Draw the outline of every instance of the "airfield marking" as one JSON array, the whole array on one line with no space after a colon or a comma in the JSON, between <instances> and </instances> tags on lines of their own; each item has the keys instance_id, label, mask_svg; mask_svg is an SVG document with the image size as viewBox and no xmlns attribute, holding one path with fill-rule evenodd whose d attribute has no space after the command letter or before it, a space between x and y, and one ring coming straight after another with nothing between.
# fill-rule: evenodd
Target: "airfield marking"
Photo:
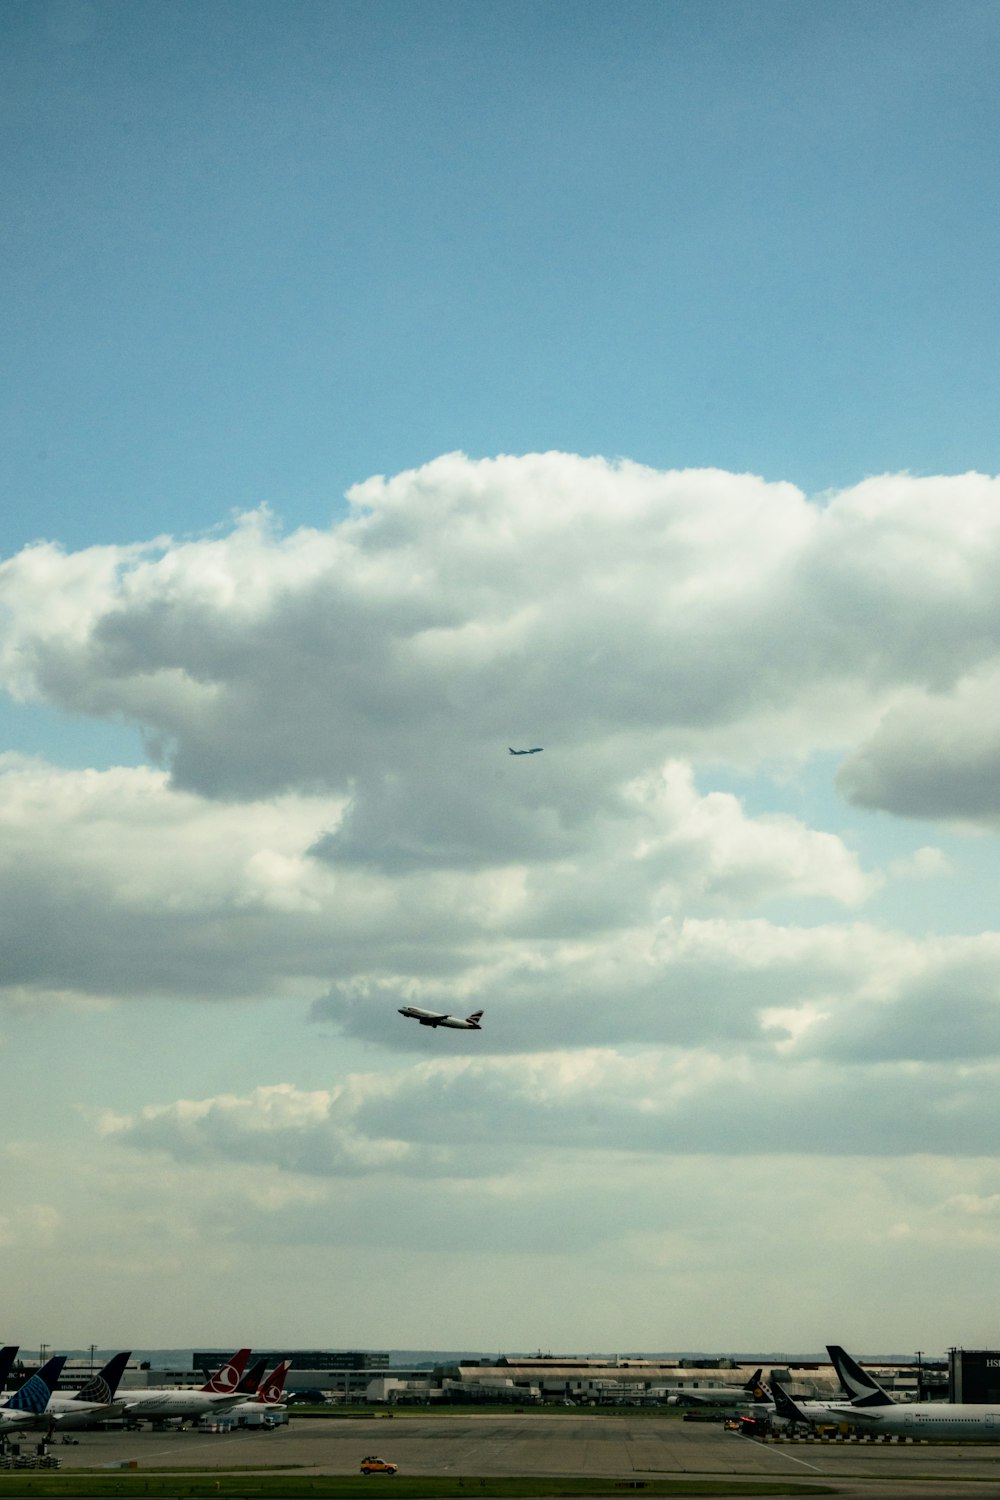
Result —
<instances>
[{"instance_id":1,"label":"airfield marking","mask_svg":"<svg viewBox=\"0 0 1000 1500\"><path fill-rule=\"evenodd\" d=\"M766 1446L771 1450L792 1461L797 1462L813 1470L818 1473L824 1474L829 1473L814 1465L791 1454L784 1452L783 1449L774 1445L766 1445L762 1443L754 1437L752 1440L758 1447L763 1448Z\"/></svg>"}]
</instances>

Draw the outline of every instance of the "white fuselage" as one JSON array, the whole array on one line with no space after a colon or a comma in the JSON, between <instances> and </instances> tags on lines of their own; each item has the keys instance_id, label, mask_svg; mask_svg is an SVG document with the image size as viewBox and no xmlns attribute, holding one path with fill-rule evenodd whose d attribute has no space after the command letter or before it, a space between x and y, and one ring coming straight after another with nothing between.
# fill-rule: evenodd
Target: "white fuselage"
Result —
<instances>
[{"instance_id":1,"label":"white fuselage","mask_svg":"<svg viewBox=\"0 0 1000 1500\"><path fill-rule=\"evenodd\" d=\"M860 1432L959 1441L1000 1440L1000 1408L968 1403L927 1402L923 1403L899 1403L888 1406L849 1409L851 1414L836 1419L851 1421Z\"/></svg>"},{"instance_id":2,"label":"white fuselage","mask_svg":"<svg viewBox=\"0 0 1000 1500\"><path fill-rule=\"evenodd\" d=\"M269 1413L285 1415L287 1409L284 1402L277 1402L263 1401L256 1399L244 1399L234 1406L227 1409L225 1413L226 1417L239 1419L253 1416L258 1417Z\"/></svg>"},{"instance_id":3,"label":"white fuselage","mask_svg":"<svg viewBox=\"0 0 1000 1500\"><path fill-rule=\"evenodd\" d=\"M444 1014L423 1010L417 1007L404 1007L399 1010L400 1015L410 1018L417 1019L420 1024L435 1027L445 1027L451 1029L458 1029L481 1030L478 1021L467 1019L460 1019Z\"/></svg>"},{"instance_id":4,"label":"white fuselage","mask_svg":"<svg viewBox=\"0 0 1000 1500\"><path fill-rule=\"evenodd\" d=\"M815 1424L851 1422L858 1409L846 1400L841 1403L828 1403L815 1400L800 1399L796 1397L793 1402L801 1415L801 1420ZM798 1417L776 1415L774 1404L769 1406L773 1419L777 1425L800 1420Z\"/></svg>"},{"instance_id":5,"label":"white fuselage","mask_svg":"<svg viewBox=\"0 0 1000 1500\"><path fill-rule=\"evenodd\" d=\"M30 1429L37 1425L44 1415L25 1410L21 1410L3 1407L0 1411L0 1428L15 1429Z\"/></svg>"},{"instance_id":6,"label":"white fuselage","mask_svg":"<svg viewBox=\"0 0 1000 1500\"><path fill-rule=\"evenodd\" d=\"M759 1405L755 1403L752 1393L742 1386L731 1387L704 1387L699 1389L681 1390L669 1395L666 1399L667 1406L699 1406L703 1405L726 1406Z\"/></svg>"},{"instance_id":7,"label":"white fuselage","mask_svg":"<svg viewBox=\"0 0 1000 1500\"><path fill-rule=\"evenodd\" d=\"M225 1411L245 1399L244 1395L220 1394L182 1388L150 1388L146 1390L119 1391L118 1404L124 1403L126 1420L156 1420L200 1417L212 1412Z\"/></svg>"},{"instance_id":8,"label":"white fuselage","mask_svg":"<svg viewBox=\"0 0 1000 1500\"><path fill-rule=\"evenodd\" d=\"M55 1393L35 1425L44 1426L55 1425L60 1431L86 1428L91 1427L102 1421L121 1416L124 1402L120 1399L110 1403L102 1403L83 1401L66 1394Z\"/></svg>"}]
</instances>

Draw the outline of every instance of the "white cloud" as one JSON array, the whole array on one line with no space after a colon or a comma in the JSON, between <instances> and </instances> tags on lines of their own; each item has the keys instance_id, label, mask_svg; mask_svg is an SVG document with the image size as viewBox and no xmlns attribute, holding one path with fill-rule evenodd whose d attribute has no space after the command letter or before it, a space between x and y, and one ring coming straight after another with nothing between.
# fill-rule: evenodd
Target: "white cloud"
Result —
<instances>
[{"instance_id":1,"label":"white cloud","mask_svg":"<svg viewBox=\"0 0 1000 1500\"><path fill-rule=\"evenodd\" d=\"M1000 616L993 586L1000 534L997 482L977 474L929 480L886 475L812 505L791 486L712 471L666 472L555 453L479 462L453 454L393 479L368 481L351 492L353 514L328 531L277 536L264 517L248 517L227 536L64 554L49 545L28 549L0 567L0 669L11 691L36 694L73 711L121 717L137 724L170 762L178 785L213 796L255 798L281 790L322 788L352 797L342 848L357 858L460 863L523 847L572 848L577 810L601 796L609 774L620 783L672 757L716 755L743 765L826 747L852 750L844 785L857 798L911 812L995 816L988 789L962 757L936 742L937 786L899 797L867 765L895 757L874 732L922 694L963 703L983 689L992 703L1000 653ZM525 735L559 764L508 767L506 818L483 796L506 744ZM979 765L999 744L996 712L984 713ZM447 786L453 816L442 819Z\"/></svg>"},{"instance_id":2,"label":"white cloud","mask_svg":"<svg viewBox=\"0 0 1000 1500\"><path fill-rule=\"evenodd\" d=\"M327 530L280 534L263 512L205 539L83 551L31 548L0 565L0 678L12 694L138 725L161 769L66 770L20 756L0 756L0 993L22 1049L36 1017L97 1027L100 1008L132 998L288 1000L293 1022L313 1007L300 1078L240 1027L230 1059L209 1066L182 1037L155 1093L74 1082L73 1103L101 1121L97 1139L69 1149L75 1174L34 1152L0 1230L26 1267L34 1235L58 1268L60 1238L27 1205L49 1203L92 1268L115 1235L113 1273L136 1287L189 1276L209 1243L214 1267L244 1279L280 1255L327 1277L329 1247L346 1288L381 1255L403 1319L413 1263L441 1262L441 1223L447 1223L449 1268L570 1276L578 1298L613 1272L640 1326L651 1268L667 1271L692 1319L730 1281L733 1257L786 1255L813 1296L816 1244L828 1241L839 1266L821 1297L846 1303L873 1257L919 1271L938 1253L951 1215L970 1285L985 1272L1000 1179L979 1157L1000 1145L993 1106L1000 1066L1000 935L964 919L962 855L914 837L882 854L875 809L993 829L1000 748L1000 616L994 590L1000 523L995 480L881 477L812 505L793 487L712 471L669 473L549 453L477 463L455 454L413 472L356 487L350 516ZM904 932L881 924L895 885L948 875L933 933L915 915ZM487 1014L482 1033L428 1033L395 1014L405 1002ZM816 755L844 758L839 783L854 809L804 792ZM635 1345L684 1342L676 1325ZM546 747L529 760L506 754L523 743Z\"/></svg>"}]
</instances>

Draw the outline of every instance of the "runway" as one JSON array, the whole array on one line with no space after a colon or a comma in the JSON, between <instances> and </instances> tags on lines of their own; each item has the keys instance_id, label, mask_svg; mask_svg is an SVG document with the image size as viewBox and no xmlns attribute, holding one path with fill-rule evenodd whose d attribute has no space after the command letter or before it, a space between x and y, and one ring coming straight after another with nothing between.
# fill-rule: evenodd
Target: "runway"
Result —
<instances>
[{"instance_id":1,"label":"runway","mask_svg":"<svg viewBox=\"0 0 1000 1500\"><path fill-rule=\"evenodd\" d=\"M54 1444L50 1451L61 1460L61 1470L115 1467L135 1461L139 1469L292 1468L306 1474L357 1475L362 1456L373 1453L399 1464L400 1474L483 1477L588 1475L608 1477L610 1494L617 1484L681 1476L778 1477L827 1484L838 1495L902 1500L984 1496L982 1481L993 1481L1000 1491L1000 1445L806 1444L761 1443L708 1424L685 1423L674 1418L528 1414L326 1419L292 1418L288 1425L266 1433L256 1429L216 1433L177 1429L80 1433L78 1445ZM381 1490L386 1481L371 1481Z\"/></svg>"}]
</instances>

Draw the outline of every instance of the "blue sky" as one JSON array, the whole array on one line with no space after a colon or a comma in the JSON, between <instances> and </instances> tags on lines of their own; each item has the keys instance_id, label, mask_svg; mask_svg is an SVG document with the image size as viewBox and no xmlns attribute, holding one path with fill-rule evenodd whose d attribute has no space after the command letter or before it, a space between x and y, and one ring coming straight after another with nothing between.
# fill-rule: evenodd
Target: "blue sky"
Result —
<instances>
[{"instance_id":1,"label":"blue sky","mask_svg":"<svg viewBox=\"0 0 1000 1500\"><path fill-rule=\"evenodd\" d=\"M992 4L710 3L531 5L356 5L15 3L4 8L6 342L13 381L3 409L7 547L44 535L69 545L196 529L265 500L289 521L327 522L349 483L458 449L477 455L557 448L669 466L710 465L792 480L810 493L886 470L950 471L991 467L998 232L990 188L999 116L992 70L999 22Z\"/></svg>"},{"instance_id":2,"label":"blue sky","mask_svg":"<svg viewBox=\"0 0 1000 1500\"><path fill-rule=\"evenodd\" d=\"M0 397L0 1046L9 1066L0 1242L30 1344L671 1349L938 1348L999 1338L981 1311L1000 1242L1000 1172L992 1104L1000 1070L1000 932L996 917L1000 694L996 145L1000 11L979 1L409 4L11 0L0 17L5 381ZM750 1307L733 1289L733 1261L784 1265L781 1307ZM396 1015L403 1002L487 1014L481 1034L423 1032ZM265 1310L253 1291L279 1254L287 1275ZM458 1292L445 1309L428 1289L444 1273Z\"/></svg>"}]
</instances>

